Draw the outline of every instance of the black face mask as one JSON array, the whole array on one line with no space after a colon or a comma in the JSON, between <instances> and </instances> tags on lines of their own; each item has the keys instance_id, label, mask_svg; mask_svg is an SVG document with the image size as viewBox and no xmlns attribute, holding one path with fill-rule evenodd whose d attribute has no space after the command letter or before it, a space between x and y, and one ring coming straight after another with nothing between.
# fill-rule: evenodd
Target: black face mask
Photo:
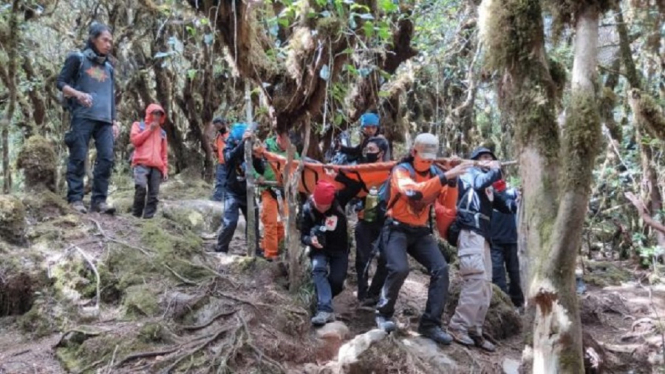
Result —
<instances>
[{"instance_id":1,"label":"black face mask","mask_svg":"<svg viewBox=\"0 0 665 374\"><path fill-rule=\"evenodd\" d=\"M365 157L368 162L372 163L378 161L379 157L379 153L366 153Z\"/></svg>"},{"instance_id":2,"label":"black face mask","mask_svg":"<svg viewBox=\"0 0 665 374\"><path fill-rule=\"evenodd\" d=\"M227 131L226 127L223 127L217 131L221 134L222 134L222 135L227 133Z\"/></svg>"}]
</instances>

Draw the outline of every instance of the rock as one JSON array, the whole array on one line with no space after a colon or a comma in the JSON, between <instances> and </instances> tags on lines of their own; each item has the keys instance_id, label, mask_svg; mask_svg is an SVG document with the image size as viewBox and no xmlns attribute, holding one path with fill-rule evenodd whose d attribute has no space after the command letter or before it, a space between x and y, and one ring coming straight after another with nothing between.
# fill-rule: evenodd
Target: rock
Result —
<instances>
[{"instance_id":1,"label":"rock","mask_svg":"<svg viewBox=\"0 0 665 374\"><path fill-rule=\"evenodd\" d=\"M411 337L403 339L402 342L408 351L408 352L426 362L431 364L434 367L438 368L443 372L457 372L457 365L447 354L443 352L435 342L421 336L416 337Z\"/></svg>"},{"instance_id":2,"label":"rock","mask_svg":"<svg viewBox=\"0 0 665 374\"><path fill-rule=\"evenodd\" d=\"M196 232L215 232L220 226L224 208L224 203L205 200L184 200L180 201L166 201L161 205L161 209L163 216L175 221ZM238 229L245 229L239 227Z\"/></svg>"},{"instance_id":3,"label":"rock","mask_svg":"<svg viewBox=\"0 0 665 374\"><path fill-rule=\"evenodd\" d=\"M349 365L357 362L362 354L370 348L372 344L382 340L387 336L386 332L380 329L373 329L366 333L358 335L352 340L343 345L339 350L338 359L338 363L342 365Z\"/></svg>"},{"instance_id":4,"label":"rock","mask_svg":"<svg viewBox=\"0 0 665 374\"><path fill-rule=\"evenodd\" d=\"M329 323L322 327L316 330L317 337L324 339L328 339L341 341L345 339L349 333L349 329L343 322L339 321L334 321L336 322Z\"/></svg>"},{"instance_id":5,"label":"rock","mask_svg":"<svg viewBox=\"0 0 665 374\"><path fill-rule=\"evenodd\" d=\"M53 144L42 136L37 135L29 138L19 153L17 163L18 169L22 169L25 177L25 187L29 190L35 191L46 188L48 190L56 192L56 180L58 160Z\"/></svg>"},{"instance_id":6,"label":"rock","mask_svg":"<svg viewBox=\"0 0 665 374\"><path fill-rule=\"evenodd\" d=\"M12 195L0 195L0 239L12 244L22 245L25 241L26 225L26 212L24 204L16 197Z\"/></svg>"},{"instance_id":7,"label":"rock","mask_svg":"<svg viewBox=\"0 0 665 374\"><path fill-rule=\"evenodd\" d=\"M502 369L504 374L519 374L519 372L520 362L516 360L508 358L505 358L502 363Z\"/></svg>"}]
</instances>

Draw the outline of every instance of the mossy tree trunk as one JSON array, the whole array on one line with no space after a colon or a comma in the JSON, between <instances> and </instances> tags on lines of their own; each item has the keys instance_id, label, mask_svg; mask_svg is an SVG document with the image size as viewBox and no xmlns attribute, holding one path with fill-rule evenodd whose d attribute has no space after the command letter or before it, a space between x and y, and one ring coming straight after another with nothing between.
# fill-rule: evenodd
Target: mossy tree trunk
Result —
<instances>
[{"instance_id":1,"label":"mossy tree trunk","mask_svg":"<svg viewBox=\"0 0 665 374\"><path fill-rule=\"evenodd\" d=\"M20 1L14 0L12 3L12 8L8 27L9 31L8 40L2 42L7 45L8 51L8 59L6 67L7 84L7 88L9 92L9 102L6 108L2 121L2 131L0 135L2 139L2 156L3 178L3 190L6 194L11 192L12 186L12 177L9 156L9 131L13 118L18 98L18 91L16 83L17 76L18 42L18 35L19 31L18 18Z\"/></svg>"},{"instance_id":2,"label":"mossy tree trunk","mask_svg":"<svg viewBox=\"0 0 665 374\"><path fill-rule=\"evenodd\" d=\"M532 369L534 373L584 373L581 328L575 286L575 267L592 179L592 170L600 138L600 118L595 89L599 9L593 5L581 8L575 23L576 33L571 103L561 139L555 116L556 90L545 53L541 3L536 0L484 0L482 8L483 27L481 33L488 47L490 64L503 72L500 96L504 98L503 109L513 118L517 132L520 169L524 190L522 219L520 223L521 251L527 251L528 281L526 290L533 320L532 345Z\"/></svg>"}]
</instances>

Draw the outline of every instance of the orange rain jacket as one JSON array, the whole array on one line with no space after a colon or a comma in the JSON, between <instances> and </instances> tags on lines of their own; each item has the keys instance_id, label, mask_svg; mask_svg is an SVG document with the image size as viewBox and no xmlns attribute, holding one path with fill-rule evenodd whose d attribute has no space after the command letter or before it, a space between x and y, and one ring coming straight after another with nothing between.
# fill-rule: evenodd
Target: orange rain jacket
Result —
<instances>
[{"instance_id":1,"label":"orange rain jacket","mask_svg":"<svg viewBox=\"0 0 665 374\"><path fill-rule=\"evenodd\" d=\"M152 131L149 124L153 122L152 112L157 111L165 112L159 104L150 104L146 110L146 115L143 122L133 122L130 138L131 143L135 146L135 150L132 160L132 167L138 165L142 165L159 169L164 176L168 174L168 156L166 132L162 128L166 120L165 114L161 118L160 127Z\"/></svg>"}]
</instances>

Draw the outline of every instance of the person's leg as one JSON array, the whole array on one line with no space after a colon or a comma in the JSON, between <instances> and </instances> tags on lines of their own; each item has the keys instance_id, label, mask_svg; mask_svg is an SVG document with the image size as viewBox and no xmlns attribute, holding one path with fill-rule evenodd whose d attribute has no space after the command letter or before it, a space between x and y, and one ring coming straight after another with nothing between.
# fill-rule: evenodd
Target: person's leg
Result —
<instances>
[{"instance_id":1,"label":"person's leg","mask_svg":"<svg viewBox=\"0 0 665 374\"><path fill-rule=\"evenodd\" d=\"M481 259L483 266L483 281L481 289L483 290L482 295L477 301L479 305L478 313L476 314L475 331L478 336L482 336L482 330L485 318L491 302L492 294L492 266L489 242L484 240Z\"/></svg>"},{"instance_id":2,"label":"person's leg","mask_svg":"<svg viewBox=\"0 0 665 374\"><path fill-rule=\"evenodd\" d=\"M91 202L91 206L97 206L98 204L105 203L108 195L109 180L111 176L114 162L114 141L112 125L100 122L95 122L94 130L93 134L97 153L93 175L94 175Z\"/></svg>"},{"instance_id":3,"label":"person's leg","mask_svg":"<svg viewBox=\"0 0 665 374\"><path fill-rule=\"evenodd\" d=\"M372 241L371 225L361 220L359 220L355 228L356 250L355 266L357 277L357 300L362 301L366 298L368 289L368 282L366 268L369 264L371 260L372 246Z\"/></svg>"},{"instance_id":4,"label":"person's leg","mask_svg":"<svg viewBox=\"0 0 665 374\"><path fill-rule=\"evenodd\" d=\"M93 122L85 119L81 119L74 117L71 122L71 128L65 137L65 142L69 149L69 158L67 168L66 176L68 187L67 199L69 203L73 203L82 201L84 193L84 186L83 179L85 175L85 168L84 163L88 153L88 145L90 137L92 136Z\"/></svg>"},{"instance_id":5,"label":"person's leg","mask_svg":"<svg viewBox=\"0 0 665 374\"><path fill-rule=\"evenodd\" d=\"M348 266L348 252L343 252L339 253L332 254L328 256L329 265L329 269L328 282L329 282L333 298L342 292L344 287L344 282L346 278L347 274Z\"/></svg>"},{"instance_id":6,"label":"person's leg","mask_svg":"<svg viewBox=\"0 0 665 374\"><path fill-rule=\"evenodd\" d=\"M408 253L418 262L426 268L430 276L428 296L424 313L421 318L420 323L421 327L426 328L434 326L441 327L441 319L448 293L449 279L448 270L448 266L433 236L430 234L417 238L414 242L408 249Z\"/></svg>"},{"instance_id":7,"label":"person's leg","mask_svg":"<svg viewBox=\"0 0 665 374\"><path fill-rule=\"evenodd\" d=\"M254 224L255 252L255 256L263 256L260 246L260 238L259 224L258 220L260 216L259 215L259 211L258 204L254 204L254 215L255 219ZM248 215L247 196L244 196L238 199L240 209L246 222L245 229L245 238L247 242L248 236L249 222Z\"/></svg>"},{"instance_id":8,"label":"person's leg","mask_svg":"<svg viewBox=\"0 0 665 374\"><path fill-rule=\"evenodd\" d=\"M149 169L140 165L138 165L133 168L134 179L135 183L135 190L134 201L132 209L132 214L136 217L140 218L142 217L146 202L146 197L148 185L148 179Z\"/></svg>"},{"instance_id":9,"label":"person's leg","mask_svg":"<svg viewBox=\"0 0 665 374\"><path fill-rule=\"evenodd\" d=\"M215 250L218 252L228 252L230 243L238 223L239 215L239 208L240 206L239 201L236 196L227 192L225 202L225 208L222 223L223 228L218 236L217 246Z\"/></svg>"},{"instance_id":10,"label":"person's leg","mask_svg":"<svg viewBox=\"0 0 665 374\"><path fill-rule=\"evenodd\" d=\"M396 231L387 226L383 230L381 236L384 241L383 248L383 252L386 262L387 276L381 292L380 299L376 311L377 315L389 319L393 316L395 306L399 292L409 272L409 267L406 249L407 245L407 238L405 234L399 231Z\"/></svg>"},{"instance_id":11,"label":"person's leg","mask_svg":"<svg viewBox=\"0 0 665 374\"><path fill-rule=\"evenodd\" d=\"M510 281L509 286L509 294L513 303L517 307L522 307L524 303L524 296L521 288L519 262L518 253L518 249L516 244L505 245L506 265Z\"/></svg>"},{"instance_id":12,"label":"person's leg","mask_svg":"<svg viewBox=\"0 0 665 374\"><path fill-rule=\"evenodd\" d=\"M163 177L161 171L156 168L150 168L150 172L148 180L148 197L144 215L144 218L148 219L153 218L157 210L159 190L161 182Z\"/></svg>"},{"instance_id":13,"label":"person's leg","mask_svg":"<svg viewBox=\"0 0 665 374\"><path fill-rule=\"evenodd\" d=\"M482 252L485 241L483 237L469 230L461 230L458 242L460 273L463 281L459 300L453 316L450 321L449 329L457 341L466 345L472 345L473 342L468 335L474 328L481 308L484 303L485 293L485 271Z\"/></svg>"},{"instance_id":14,"label":"person's leg","mask_svg":"<svg viewBox=\"0 0 665 374\"><path fill-rule=\"evenodd\" d=\"M216 177L213 195L211 200L221 202L224 197L224 192L226 181L226 166L218 163L216 167Z\"/></svg>"},{"instance_id":15,"label":"person's leg","mask_svg":"<svg viewBox=\"0 0 665 374\"><path fill-rule=\"evenodd\" d=\"M320 326L324 325L328 322L334 320L333 308L332 304L333 292L329 279L329 275L328 266L330 261L330 257L321 251L311 254L312 268L312 275L317 297L317 313L312 317L311 321L314 326Z\"/></svg>"},{"instance_id":16,"label":"person's leg","mask_svg":"<svg viewBox=\"0 0 665 374\"><path fill-rule=\"evenodd\" d=\"M261 220L263 224L263 233L262 246L265 258L275 258L278 256L279 242L278 224L277 220L278 216L278 206L277 201L273 196L269 190L263 191L261 196L262 206L262 210L260 214Z\"/></svg>"},{"instance_id":17,"label":"person's leg","mask_svg":"<svg viewBox=\"0 0 665 374\"><path fill-rule=\"evenodd\" d=\"M500 244L494 244L491 249L492 273L492 282L498 286L502 290L507 294L508 292L506 281L505 261L504 256L504 246Z\"/></svg>"}]
</instances>

